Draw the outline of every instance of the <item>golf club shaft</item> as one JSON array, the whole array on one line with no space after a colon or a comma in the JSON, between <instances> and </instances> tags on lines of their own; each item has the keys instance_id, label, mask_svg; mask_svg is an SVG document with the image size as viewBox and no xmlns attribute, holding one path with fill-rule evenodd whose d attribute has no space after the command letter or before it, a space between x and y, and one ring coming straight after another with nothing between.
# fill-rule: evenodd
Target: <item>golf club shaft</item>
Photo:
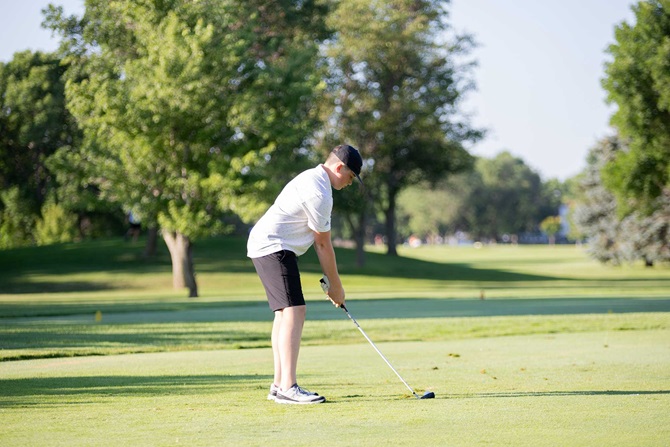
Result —
<instances>
[{"instance_id":1,"label":"golf club shaft","mask_svg":"<svg viewBox=\"0 0 670 447\"><path fill-rule=\"evenodd\" d=\"M361 333L365 338L393 371L402 382L410 391L415 397L420 398L415 392L400 375L368 336L355 319L349 312L345 306L341 305L340 307L345 311L347 315L353 322Z\"/></svg>"}]
</instances>

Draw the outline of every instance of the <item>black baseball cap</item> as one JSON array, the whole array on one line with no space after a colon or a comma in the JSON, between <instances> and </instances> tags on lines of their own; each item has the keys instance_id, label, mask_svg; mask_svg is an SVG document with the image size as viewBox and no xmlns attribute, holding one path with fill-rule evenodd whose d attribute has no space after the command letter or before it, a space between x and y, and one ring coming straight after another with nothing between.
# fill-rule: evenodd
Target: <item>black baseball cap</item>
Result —
<instances>
[{"instance_id":1,"label":"black baseball cap","mask_svg":"<svg viewBox=\"0 0 670 447\"><path fill-rule=\"evenodd\" d=\"M344 144L336 147L331 152L350 169L355 175L359 182L363 185L363 183L360 177L360 174L362 166L362 157L357 149L349 145Z\"/></svg>"}]
</instances>

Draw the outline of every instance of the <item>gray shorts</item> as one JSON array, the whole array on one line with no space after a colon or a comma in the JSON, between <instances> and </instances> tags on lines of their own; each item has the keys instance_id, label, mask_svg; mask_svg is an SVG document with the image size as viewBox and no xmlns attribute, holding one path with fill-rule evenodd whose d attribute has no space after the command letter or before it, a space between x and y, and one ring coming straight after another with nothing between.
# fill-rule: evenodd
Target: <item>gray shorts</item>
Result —
<instances>
[{"instance_id":1,"label":"gray shorts","mask_svg":"<svg viewBox=\"0 0 670 447\"><path fill-rule=\"evenodd\" d=\"M283 250L278 252L258 258L252 258L252 261L265 289L269 305L272 311L277 311L289 307L305 305L305 301L302 290L298 265L298 259L294 252Z\"/></svg>"}]
</instances>

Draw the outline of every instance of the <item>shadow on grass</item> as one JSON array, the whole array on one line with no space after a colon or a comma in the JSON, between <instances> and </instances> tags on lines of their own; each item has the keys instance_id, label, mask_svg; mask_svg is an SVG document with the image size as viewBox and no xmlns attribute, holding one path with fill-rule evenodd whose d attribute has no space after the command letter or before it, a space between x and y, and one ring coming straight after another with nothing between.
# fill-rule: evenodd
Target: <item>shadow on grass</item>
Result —
<instances>
[{"instance_id":1,"label":"shadow on grass","mask_svg":"<svg viewBox=\"0 0 670 447\"><path fill-rule=\"evenodd\" d=\"M170 259L166 249L160 250L156 257L148 259L143 256L143 245L139 243L128 243L119 238L67 244L59 244L37 247L26 247L0 251L0 294L54 293L111 290L125 288L123 284L94 281L52 281L40 279L40 275L52 275L63 277L73 274L108 272L118 272L131 274L164 273L170 274Z\"/></svg>"},{"instance_id":2,"label":"shadow on grass","mask_svg":"<svg viewBox=\"0 0 670 447\"><path fill-rule=\"evenodd\" d=\"M143 242L129 243L117 239L6 250L0 255L0 293L22 294L35 293L98 291L126 288L123 284L90 281L61 282L40 279L40 275L57 275L63 278L71 274L107 272L118 272L136 276L144 274L171 274L170 258L166 248L162 245L156 258L146 259L142 256ZM350 249L336 248L340 273L347 275L361 275L386 278L401 278L422 280L472 282L474 287L486 287L486 283L529 283L567 281L581 285L585 282L567 276L551 275L540 275L508 271L515 260L499 261L500 268L479 268L463 262L435 262L403 257L390 257L384 254L368 252L366 265L360 269L356 264L356 252ZM251 261L246 257L246 239L239 237L223 237L203 240L194 244L194 261L196 273L218 274L223 273L245 273L256 275ZM321 268L314 250L310 250L299 260L301 272L320 274ZM654 281L670 284L670 278L660 274L654 277L634 278L635 283ZM588 282L606 281L610 285L619 281L631 281L626 277L611 279L590 278ZM537 263L550 263L556 261L546 258L538 258ZM528 264L529 260L524 258L523 263Z\"/></svg>"},{"instance_id":3,"label":"shadow on grass","mask_svg":"<svg viewBox=\"0 0 670 447\"><path fill-rule=\"evenodd\" d=\"M4 350L4 360L19 360L33 358L99 355L190 349L240 349L269 347L272 321L272 314L265 303L241 303L237 306L218 307L172 311L104 313L102 323L95 323L92 315L0 319L0 350ZM670 299L565 299L471 300L406 298L402 299L353 300L348 303L349 312L366 328L365 320L387 319L471 317L547 315L603 315L636 312L670 312ZM316 338L329 337L322 332L330 323L320 327L317 321L337 321L349 325L347 315L329 302L308 302L308 330L303 341L310 343L310 334L318 334ZM449 331L450 323L446 320L438 320ZM483 333L477 328L477 332L481 337ZM410 324L419 325L416 321Z\"/></svg>"},{"instance_id":4,"label":"shadow on grass","mask_svg":"<svg viewBox=\"0 0 670 447\"><path fill-rule=\"evenodd\" d=\"M59 293L80 292L91 292L119 289L123 286L116 286L110 282L87 281L69 281L65 282L47 281L36 281L23 279L20 277L15 277L8 280L2 287L2 293L13 294Z\"/></svg>"},{"instance_id":5,"label":"shadow on grass","mask_svg":"<svg viewBox=\"0 0 670 447\"><path fill-rule=\"evenodd\" d=\"M647 312L670 312L670 299L618 298L573 298L505 299L482 300L476 299L432 299L407 297L390 299L352 299L347 301L347 307L357 319L433 318L454 317L597 314ZM42 304L31 307L29 315L21 316L27 309L19 304L0 304L0 315L7 318L0 318L1 324L71 324L84 325L93 324L96 311L102 309L102 327L106 324L144 324L216 322L270 322L273 316L266 302L237 301L222 303L175 304L136 306L131 304L85 305L73 305ZM307 301L308 320L338 320L345 314L325 301Z\"/></svg>"},{"instance_id":6,"label":"shadow on grass","mask_svg":"<svg viewBox=\"0 0 670 447\"><path fill-rule=\"evenodd\" d=\"M19 349L44 350L66 350L65 355L69 353L79 355L95 354L106 351L133 352L138 351L149 352L153 350L176 349L188 349L194 346L204 347L211 346L226 346L230 348L257 348L270 346L269 334L271 329L271 322L266 325L257 325L247 328L222 328L182 327L154 325L150 327L132 328L126 326L104 325L48 324L12 326L6 325L0 328L0 349L6 350ZM38 355L30 355L24 358L34 358Z\"/></svg>"},{"instance_id":7,"label":"shadow on grass","mask_svg":"<svg viewBox=\"0 0 670 447\"><path fill-rule=\"evenodd\" d=\"M108 319L108 315L135 314L131 319L137 324L145 321L155 323L157 318L150 316L176 312L193 312L213 310L219 314L229 314L228 310L235 314L248 310L253 313L253 308L258 308L267 311L269 307L266 301L192 301L174 300L176 301L166 301L137 303L125 301L111 301L96 303L59 302L32 302L27 304L20 302L0 302L0 322L5 318L32 318L70 316L84 316L78 321L83 322L88 319L92 321L97 311L101 311L105 322L115 321Z\"/></svg>"},{"instance_id":8,"label":"shadow on grass","mask_svg":"<svg viewBox=\"0 0 670 447\"><path fill-rule=\"evenodd\" d=\"M187 375L183 376L159 375L157 376L100 376L0 379L0 387L3 391L0 400L0 407L41 406L61 406L70 399L80 402L80 398L96 399L111 396L122 396L137 397L167 395L205 395L213 393L222 393L232 389L238 391L245 388L249 389L250 384L270 383L272 375Z\"/></svg>"},{"instance_id":9,"label":"shadow on grass","mask_svg":"<svg viewBox=\"0 0 670 447\"><path fill-rule=\"evenodd\" d=\"M125 287L111 283L91 282L57 282L40 280L39 275L57 275L62 276L70 274L104 272L118 272L136 275L161 272L169 275L171 271L169 256L164 247L156 258L145 260L141 254L141 245L125 243L119 240L89 242L24 248L4 251L0 261L0 293L18 294L93 291ZM343 274L415 279L493 282L545 281L558 279L554 277L511 272L495 269L480 269L457 263L440 263L400 257L391 257L376 253L367 253L367 265L362 268L357 267L353 250L338 248L337 253L340 270ZM252 262L246 256L246 240L242 238L216 238L196 243L194 250L194 261L196 273L255 273ZM321 268L314 251L310 250L300 258L301 271L308 273L320 273Z\"/></svg>"},{"instance_id":10,"label":"shadow on grass","mask_svg":"<svg viewBox=\"0 0 670 447\"><path fill-rule=\"evenodd\" d=\"M511 392L489 393L467 394L449 394L446 398L459 399L467 399L480 398L484 399L495 398L508 398L531 397L550 397L573 396L623 396L646 395L661 395L670 394L670 390L605 390L601 391L557 391L535 392Z\"/></svg>"},{"instance_id":11,"label":"shadow on grass","mask_svg":"<svg viewBox=\"0 0 670 447\"><path fill-rule=\"evenodd\" d=\"M400 298L399 299L363 300L349 300L347 307L356 318L371 319L395 318L472 317L505 316L595 314L649 312L670 312L670 299L606 298L512 299L501 299L489 300ZM332 319L330 316L321 318L321 313L310 312L309 319Z\"/></svg>"}]
</instances>

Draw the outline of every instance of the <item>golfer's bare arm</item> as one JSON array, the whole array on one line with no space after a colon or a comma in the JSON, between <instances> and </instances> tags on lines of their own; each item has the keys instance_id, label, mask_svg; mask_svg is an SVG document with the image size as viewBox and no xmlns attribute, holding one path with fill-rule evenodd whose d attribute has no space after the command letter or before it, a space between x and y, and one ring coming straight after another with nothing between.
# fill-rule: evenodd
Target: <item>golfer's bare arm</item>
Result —
<instances>
[{"instance_id":1,"label":"golfer's bare arm","mask_svg":"<svg viewBox=\"0 0 670 447\"><path fill-rule=\"evenodd\" d=\"M328 277L330 284L328 295L332 302L339 307L345 302L345 294L338 271L335 254L331 239L331 231L321 233L319 232L314 232L314 247L318 257L323 273Z\"/></svg>"}]
</instances>

